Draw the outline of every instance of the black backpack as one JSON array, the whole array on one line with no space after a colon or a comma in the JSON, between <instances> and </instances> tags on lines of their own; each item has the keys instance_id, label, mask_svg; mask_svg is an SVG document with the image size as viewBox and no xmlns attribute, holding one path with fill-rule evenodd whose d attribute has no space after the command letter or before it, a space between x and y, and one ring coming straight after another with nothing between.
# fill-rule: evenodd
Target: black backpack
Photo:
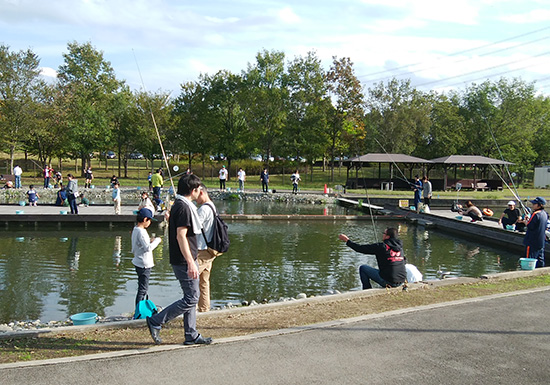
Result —
<instances>
[{"instance_id":1,"label":"black backpack","mask_svg":"<svg viewBox=\"0 0 550 385\"><path fill-rule=\"evenodd\" d=\"M206 203L212 210L214 215L213 225L213 229L212 238L210 242L207 241L207 246L212 249L220 253L224 253L228 251L230 243L228 232L228 227L224 221L220 217L214 208L210 204ZM203 233L204 236L204 230ZM205 238L206 241L206 235Z\"/></svg>"}]
</instances>

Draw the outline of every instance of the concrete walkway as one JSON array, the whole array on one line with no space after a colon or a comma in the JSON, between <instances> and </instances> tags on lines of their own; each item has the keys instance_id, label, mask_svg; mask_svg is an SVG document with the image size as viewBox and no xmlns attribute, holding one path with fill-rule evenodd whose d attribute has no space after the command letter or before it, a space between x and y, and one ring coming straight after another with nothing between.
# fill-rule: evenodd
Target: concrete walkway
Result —
<instances>
[{"instance_id":1,"label":"concrete walkway","mask_svg":"<svg viewBox=\"0 0 550 385\"><path fill-rule=\"evenodd\" d=\"M212 345L199 347L161 346L137 351L28 363L0 365L1 384L122 384L150 383L171 384L191 383L204 384L365 384L547 384L549 380L550 344L550 305L550 287L413 308L310 326L217 341Z\"/></svg>"}]
</instances>

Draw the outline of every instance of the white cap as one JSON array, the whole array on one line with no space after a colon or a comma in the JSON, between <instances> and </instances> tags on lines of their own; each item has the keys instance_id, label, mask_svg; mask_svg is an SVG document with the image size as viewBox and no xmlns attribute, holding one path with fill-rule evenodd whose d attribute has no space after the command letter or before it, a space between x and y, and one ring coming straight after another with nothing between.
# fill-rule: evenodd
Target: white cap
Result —
<instances>
[{"instance_id":1,"label":"white cap","mask_svg":"<svg viewBox=\"0 0 550 385\"><path fill-rule=\"evenodd\" d=\"M516 204L516 202L512 200L513 201L509 201L507 205L511 205L515 206Z\"/></svg>"}]
</instances>

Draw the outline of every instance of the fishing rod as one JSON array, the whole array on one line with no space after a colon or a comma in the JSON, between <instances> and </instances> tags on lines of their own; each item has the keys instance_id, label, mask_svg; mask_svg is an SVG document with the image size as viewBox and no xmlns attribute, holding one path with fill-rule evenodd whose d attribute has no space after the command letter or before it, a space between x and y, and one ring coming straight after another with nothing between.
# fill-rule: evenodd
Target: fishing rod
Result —
<instances>
[{"instance_id":1,"label":"fishing rod","mask_svg":"<svg viewBox=\"0 0 550 385\"><path fill-rule=\"evenodd\" d=\"M526 214L530 213L530 211L525 205L519 196L519 194L517 194L514 191L507 182L500 174L494 165L491 164L491 166L496 175L499 177L504 184L510 191L514 197L519 203L519 204L524 212L524 214Z\"/></svg>"},{"instance_id":2,"label":"fishing rod","mask_svg":"<svg viewBox=\"0 0 550 385\"><path fill-rule=\"evenodd\" d=\"M166 167L172 188L175 194L176 191L168 162L162 141L158 127L156 123L156 119L155 119L151 104L148 98L146 98L155 130L161 150L164 162ZM146 93L146 88L143 79L137 59L133 48L132 51L136 64L138 71L139 76L144 90Z\"/></svg>"},{"instance_id":3,"label":"fishing rod","mask_svg":"<svg viewBox=\"0 0 550 385\"><path fill-rule=\"evenodd\" d=\"M506 163L504 163L504 168L506 169L507 173L512 185L513 189L510 186L504 179L496 170L493 164L492 166L495 172L518 201L524 212L524 214L528 214L530 211L523 203L519 196L519 193L516 187L512 176ZM502 161L506 162L503 156L502 152L491 127L486 120L484 120L498 151Z\"/></svg>"}]
</instances>

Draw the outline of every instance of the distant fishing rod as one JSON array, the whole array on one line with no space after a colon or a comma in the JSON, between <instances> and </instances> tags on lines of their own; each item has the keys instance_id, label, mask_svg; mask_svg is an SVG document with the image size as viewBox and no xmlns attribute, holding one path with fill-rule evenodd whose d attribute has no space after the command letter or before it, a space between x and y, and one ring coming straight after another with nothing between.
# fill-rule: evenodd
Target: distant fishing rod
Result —
<instances>
[{"instance_id":1,"label":"distant fishing rod","mask_svg":"<svg viewBox=\"0 0 550 385\"><path fill-rule=\"evenodd\" d=\"M148 98L146 98L155 130L161 150L163 158L169 177L172 188L175 194L176 191L168 162L160 134L156 122L152 108L151 104ZM133 48L132 51L136 64L144 92L146 92L146 88L143 79L137 59Z\"/></svg>"}]
</instances>

